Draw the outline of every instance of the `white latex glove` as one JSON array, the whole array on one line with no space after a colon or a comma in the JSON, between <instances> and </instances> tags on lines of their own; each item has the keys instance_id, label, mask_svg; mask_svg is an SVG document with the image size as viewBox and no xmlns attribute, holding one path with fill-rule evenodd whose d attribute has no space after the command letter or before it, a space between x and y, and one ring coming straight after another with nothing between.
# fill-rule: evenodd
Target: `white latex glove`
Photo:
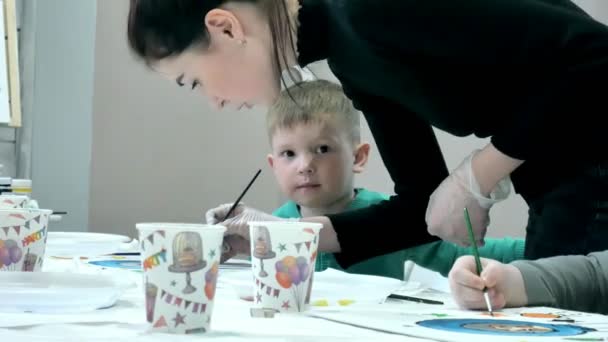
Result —
<instances>
[{"instance_id":1,"label":"white latex glove","mask_svg":"<svg viewBox=\"0 0 608 342\"><path fill-rule=\"evenodd\" d=\"M255 209L247 207L243 204L239 204L227 219L223 221L224 218L232 206L232 202L227 204L223 204L206 212L205 218L207 224L221 224L227 228L225 235L237 235L249 240L249 229L248 222L253 221L278 221L282 219Z\"/></svg>"},{"instance_id":2,"label":"white latex glove","mask_svg":"<svg viewBox=\"0 0 608 342\"><path fill-rule=\"evenodd\" d=\"M238 254L250 254L250 236L248 222L255 221L278 221L283 220L287 221L290 219L283 219L252 208L246 207L243 203L239 204L227 219L223 221L233 204L223 204L206 212L205 218L207 224L220 224L226 227L222 257L222 262L231 258Z\"/></svg>"},{"instance_id":3,"label":"white latex glove","mask_svg":"<svg viewBox=\"0 0 608 342\"><path fill-rule=\"evenodd\" d=\"M480 187L473 173L472 164L473 157L480 150L475 150L445 179L431 195L425 216L429 233L442 239L456 243L463 246L470 246L470 241L464 216L464 207L468 210L477 244L483 247L485 234L490 223L489 212L493 205L507 198L510 192L511 185L509 177L503 178L487 198L480 193Z\"/></svg>"}]
</instances>

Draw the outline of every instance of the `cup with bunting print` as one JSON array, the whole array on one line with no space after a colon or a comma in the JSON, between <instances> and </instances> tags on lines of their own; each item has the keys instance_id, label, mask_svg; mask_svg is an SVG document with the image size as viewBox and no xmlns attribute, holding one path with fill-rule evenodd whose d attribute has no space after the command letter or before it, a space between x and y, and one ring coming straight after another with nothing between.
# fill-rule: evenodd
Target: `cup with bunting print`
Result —
<instances>
[{"instance_id":1,"label":"cup with bunting print","mask_svg":"<svg viewBox=\"0 0 608 342\"><path fill-rule=\"evenodd\" d=\"M53 211L44 209L5 208L0 210L0 271L38 272L42 269L46 245L49 217Z\"/></svg>"},{"instance_id":2,"label":"cup with bunting print","mask_svg":"<svg viewBox=\"0 0 608 342\"><path fill-rule=\"evenodd\" d=\"M7 209L22 208L26 207L30 199L28 196L20 195L6 195L2 194L4 195L0 195L0 209Z\"/></svg>"},{"instance_id":3,"label":"cup with bunting print","mask_svg":"<svg viewBox=\"0 0 608 342\"><path fill-rule=\"evenodd\" d=\"M146 317L152 331L160 331L181 334L203 333L210 330L221 252L221 246L226 228L219 225L170 223L140 223L135 226L139 232L144 283Z\"/></svg>"},{"instance_id":4,"label":"cup with bunting print","mask_svg":"<svg viewBox=\"0 0 608 342\"><path fill-rule=\"evenodd\" d=\"M322 224L290 221L273 221L271 222L249 222L253 279L253 306L257 308L270 309L282 312L304 312L308 306L312 289L314 270L319 240L319 233L322 228Z\"/></svg>"}]
</instances>

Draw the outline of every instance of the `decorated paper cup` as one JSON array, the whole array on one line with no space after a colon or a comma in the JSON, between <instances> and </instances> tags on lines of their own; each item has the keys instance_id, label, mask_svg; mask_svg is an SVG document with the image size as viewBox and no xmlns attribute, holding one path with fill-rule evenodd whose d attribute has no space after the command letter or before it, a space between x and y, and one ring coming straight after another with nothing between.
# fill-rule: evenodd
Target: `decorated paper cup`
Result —
<instances>
[{"instance_id":1,"label":"decorated paper cup","mask_svg":"<svg viewBox=\"0 0 608 342\"><path fill-rule=\"evenodd\" d=\"M146 318L153 330L182 334L201 333L209 330L213 308L223 237L226 227L217 225L184 224L174 223L142 223L136 225L140 238L146 308Z\"/></svg>"},{"instance_id":2,"label":"decorated paper cup","mask_svg":"<svg viewBox=\"0 0 608 342\"><path fill-rule=\"evenodd\" d=\"M282 312L301 312L306 310L310 299L320 231L322 224L299 222L249 222L251 247L252 267L254 279L254 307L268 309L272 309Z\"/></svg>"},{"instance_id":3,"label":"decorated paper cup","mask_svg":"<svg viewBox=\"0 0 608 342\"><path fill-rule=\"evenodd\" d=\"M29 198L28 196L16 195L0 195L0 209L4 209L23 208L28 204Z\"/></svg>"},{"instance_id":4,"label":"decorated paper cup","mask_svg":"<svg viewBox=\"0 0 608 342\"><path fill-rule=\"evenodd\" d=\"M49 217L52 212L51 210L37 209L28 209L16 208L14 209L0 209L0 271L24 271L29 272L40 271L42 267L44 257Z\"/></svg>"}]
</instances>

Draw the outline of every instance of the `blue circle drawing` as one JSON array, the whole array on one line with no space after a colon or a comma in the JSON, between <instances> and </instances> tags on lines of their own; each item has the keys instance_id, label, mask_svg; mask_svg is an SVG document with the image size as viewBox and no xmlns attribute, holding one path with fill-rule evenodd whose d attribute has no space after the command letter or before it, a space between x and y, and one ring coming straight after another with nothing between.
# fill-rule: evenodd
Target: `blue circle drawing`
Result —
<instances>
[{"instance_id":1,"label":"blue circle drawing","mask_svg":"<svg viewBox=\"0 0 608 342\"><path fill-rule=\"evenodd\" d=\"M436 319L417 322L419 326L445 331L461 333L508 336L539 336L543 337L558 336L571 336L584 334L596 330L588 328L574 325L550 324L524 321L485 319Z\"/></svg>"},{"instance_id":2,"label":"blue circle drawing","mask_svg":"<svg viewBox=\"0 0 608 342\"><path fill-rule=\"evenodd\" d=\"M141 261L131 260L98 260L94 261L90 261L87 263L99 266L109 268L116 268L141 271L142 270Z\"/></svg>"}]
</instances>

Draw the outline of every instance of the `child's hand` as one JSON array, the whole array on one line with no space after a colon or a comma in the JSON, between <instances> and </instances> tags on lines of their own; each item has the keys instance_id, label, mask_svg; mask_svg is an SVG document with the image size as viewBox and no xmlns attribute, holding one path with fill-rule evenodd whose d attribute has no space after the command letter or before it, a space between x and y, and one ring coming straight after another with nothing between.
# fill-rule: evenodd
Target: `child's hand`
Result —
<instances>
[{"instance_id":1,"label":"child's hand","mask_svg":"<svg viewBox=\"0 0 608 342\"><path fill-rule=\"evenodd\" d=\"M207 224L219 224L227 228L225 233L224 244L226 248L223 251L221 259L222 263L238 254L250 254L250 235L248 222L255 221L277 221L282 219L252 208L247 207L240 203L226 220L222 221L232 206L232 204L224 204L208 211L205 216Z\"/></svg>"},{"instance_id":2,"label":"child's hand","mask_svg":"<svg viewBox=\"0 0 608 342\"><path fill-rule=\"evenodd\" d=\"M223 241L221 258L219 263L223 263L228 260L240 254L249 255L250 253L250 241L243 238L243 237L236 235L226 235Z\"/></svg>"},{"instance_id":3,"label":"child's hand","mask_svg":"<svg viewBox=\"0 0 608 342\"><path fill-rule=\"evenodd\" d=\"M232 204L223 204L215 208L208 211L205 216L207 224L219 224L225 226L227 229L225 235L237 235L249 241L250 238L248 222L253 221L277 221L282 219L252 208L249 208L242 204L238 205L228 218L224 222L223 220L232 206Z\"/></svg>"},{"instance_id":4,"label":"child's hand","mask_svg":"<svg viewBox=\"0 0 608 342\"><path fill-rule=\"evenodd\" d=\"M515 267L511 265L503 264L497 261L483 258L481 260L483 270L480 278L476 273L476 265L473 256L463 256L456 261L449 274L449 282L452 294L455 301L460 307L467 309L486 309L486 304L483 295L483 288L487 287L489 296L493 309L500 309L504 307L525 306L528 301L522 276L519 270Z\"/></svg>"}]
</instances>

